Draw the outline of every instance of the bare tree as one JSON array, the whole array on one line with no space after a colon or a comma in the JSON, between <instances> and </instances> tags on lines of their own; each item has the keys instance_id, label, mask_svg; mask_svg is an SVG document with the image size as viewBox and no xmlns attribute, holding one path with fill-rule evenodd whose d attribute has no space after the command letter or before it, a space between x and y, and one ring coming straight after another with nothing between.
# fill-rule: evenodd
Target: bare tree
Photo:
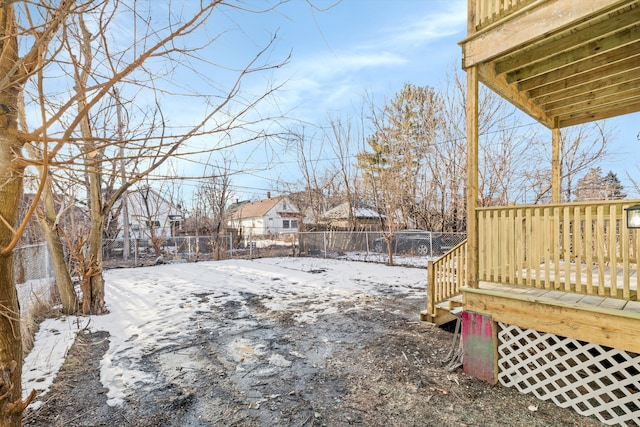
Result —
<instances>
[{"instance_id":1,"label":"bare tree","mask_svg":"<svg viewBox=\"0 0 640 427\"><path fill-rule=\"evenodd\" d=\"M576 176L585 172L595 164L606 157L609 144L611 140L611 134L605 122L596 122L589 125L575 126L564 131L561 135L560 154L561 152L561 176L563 183L562 185L566 201L571 201L574 190Z\"/></svg>"},{"instance_id":2,"label":"bare tree","mask_svg":"<svg viewBox=\"0 0 640 427\"><path fill-rule=\"evenodd\" d=\"M430 177L425 179L421 188L420 213L420 226L430 230L439 231L456 231L463 230L465 226L465 206L464 201L466 169L466 154L465 125L464 81L461 77L457 66L452 66L446 85L440 92L440 98L442 102L442 120L438 127L438 139L427 161L429 165Z\"/></svg>"},{"instance_id":3,"label":"bare tree","mask_svg":"<svg viewBox=\"0 0 640 427\"><path fill-rule=\"evenodd\" d=\"M0 426L20 426L22 411L36 395L33 391L23 402L21 385L22 371L22 345L20 333L20 312L15 283L13 250L34 211L43 189L41 185L21 225L16 226L22 190L22 182L25 169L30 163L21 156L23 146L30 139L18 131L18 119L21 107L20 99L25 85L31 77L41 78L43 68L50 60L49 43L73 9L73 3L64 1L56 7L42 10L40 25L19 25L16 18L18 4L4 1L0 7L0 29L2 33L0 40L0 350ZM32 47L19 48L22 36L33 39ZM42 163L41 178L42 186L47 180L46 157ZM29 10L36 5L25 5L25 10Z\"/></svg>"},{"instance_id":4,"label":"bare tree","mask_svg":"<svg viewBox=\"0 0 640 427\"><path fill-rule=\"evenodd\" d=\"M298 166L302 176L302 180L287 187L286 191L303 214L316 226L324 223L323 214L332 207L344 202L349 202L351 217L349 221L351 228L355 227L353 212L353 201L359 197L357 191L358 179L352 165L353 161L352 150L354 140L358 138L349 122L337 119L329 119L329 124L315 133L309 134L304 126L300 131L292 131L296 144L295 148L298 158Z\"/></svg>"},{"instance_id":5,"label":"bare tree","mask_svg":"<svg viewBox=\"0 0 640 427\"><path fill-rule=\"evenodd\" d=\"M551 144L547 133L543 139L535 132L536 128L525 122L522 114L490 90L481 86L479 128L480 135L479 158L479 206L505 205L518 202L537 203L550 201L551 179ZM441 212L435 217L442 220L442 230L461 229L464 222L464 201L466 165L466 150L464 110L465 82L460 77L460 72L455 69L450 74L446 88L441 92L444 103L444 116L437 144L427 162L434 160L430 185L432 193L440 195L440 200L429 207L429 212ZM561 168L562 186L565 197L568 201L575 185L575 179L606 156L608 142L611 138L611 133L602 122L563 130L561 141Z\"/></svg>"},{"instance_id":6,"label":"bare tree","mask_svg":"<svg viewBox=\"0 0 640 427\"><path fill-rule=\"evenodd\" d=\"M140 72L145 59L162 58L177 67L177 58L182 56L191 57L198 53L199 47L189 49L179 47L178 40L190 35L200 26L204 24L216 6L224 5L216 2L198 8L192 17L164 32L151 31L143 35L142 40L151 37L158 40L150 49L141 53L133 65L138 65L135 82L117 78L133 64L110 62L107 69L93 66L95 57L105 58L110 49L105 33L111 20L110 9L100 10L99 17L109 17L98 23L104 26L94 33L90 32L81 13L69 26L66 46L73 70L74 87L77 92L75 104L78 111L71 125L76 124L79 131L77 153L83 164L92 226L87 244L90 270L94 272L90 282L89 308L83 304L83 312L99 313L104 311L104 283L102 273L102 242L105 221L115 204L129 188L141 179L157 171L169 159L182 154L180 150L186 141L208 134L226 136L235 133L242 128L248 131L246 120L240 120L249 114L253 107L270 93L271 89L249 102L243 99L243 104L234 103L243 79L254 72L268 70L273 66L261 64L266 48L257 53L245 68L238 70L235 81L228 90L216 98L203 94L204 111L199 122L180 130L169 128L160 99L172 95L166 88L161 92L155 91L153 95L156 108L141 116L148 121L138 123L135 129L138 135L124 134L122 129L114 129L114 124L99 120L112 106L110 93L116 81L122 86L140 88L156 86L160 76ZM123 161L123 157L134 159L127 174L118 186L105 195L104 190L105 165L109 159L118 158ZM213 151L265 136L252 134L247 136L194 151ZM90 85L89 78L95 81L104 74L96 90ZM134 103L117 98L117 106ZM73 49L80 45L81 55L75 56ZM131 52L125 49L118 57L124 57ZM115 176L114 167L110 167L111 177ZM121 89L122 95L128 91ZM216 125L210 125L215 119ZM123 143L126 149L121 151Z\"/></svg>"},{"instance_id":7,"label":"bare tree","mask_svg":"<svg viewBox=\"0 0 640 427\"><path fill-rule=\"evenodd\" d=\"M613 131L604 121L576 126L562 130L560 141L561 192L564 201L573 201L578 176L582 175L606 158L610 144L613 139ZM535 165L539 166L533 168L529 167L524 173L528 175L524 185L533 190L533 203L549 202L551 198L550 147L549 140L537 140L531 144L527 166ZM549 168L542 167L538 165L549 165Z\"/></svg>"},{"instance_id":8,"label":"bare tree","mask_svg":"<svg viewBox=\"0 0 640 427\"><path fill-rule=\"evenodd\" d=\"M636 194L640 194L640 182L638 182L638 180L633 178L629 172L626 173L627 178L631 183L632 187ZM640 166L638 169L639 173L640 171ZM640 133L639 135L639 140L640 138Z\"/></svg>"},{"instance_id":9,"label":"bare tree","mask_svg":"<svg viewBox=\"0 0 640 427\"><path fill-rule=\"evenodd\" d=\"M69 208L73 206L73 200L68 198L66 192L55 192L54 187L55 181L49 172L43 187L41 197L41 203L35 212L40 228L48 247L55 278L55 282L62 307L63 314L75 314L78 309L78 300L74 284L71 277L71 271L66 261L66 256L62 236L62 227ZM26 143L25 148L33 158L39 158L41 154L36 146ZM28 133L28 127L25 116L21 113L20 122L20 127L23 132ZM37 168L42 176L43 166Z\"/></svg>"},{"instance_id":10,"label":"bare tree","mask_svg":"<svg viewBox=\"0 0 640 427\"><path fill-rule=\"evenodd\" d=\"M298 167L302 177L299 183L294 183L286 188L284 192L290 194L290 197L310 223L314 225L320 224L323 212L327 210L326 189L325 180L322 179L328 175L322 173L327 170L321 164L320 160L324 154L324 144L320 141L316 140L317 134L308 135L307 130L304 126L299 130L290 132L294 141L297 158ZM319 147L318 152L313 151L314 147Z\"/></svg>"},{"instance_id":11,"label":"bare tree","mask_svg":"<svg viewBox=\"0 0 640 427\"><path fill-rule=\"evenodd\" d=\"M222 241L222 237L227 227L227 222L229 218L227 208L232 196L229 162L225 160L222 166L211 166L207 174L207 179L198 189L196 195L197 199L201 201L200 205L203 211L202 217L207 220L210 225L210 237L213 250L213 256L216 260L224 258L223 252L226 247L227 240Z\"/></svg>"},{"instance_id":12,"label":"bare tree","mask_svg":"<svg viewBox=\"0 0 640 427\"><path fill-rule=\"evenodd\" d=\"M357 189L358 180L352 162L351 147L354 141L360 139L353 128L351 122L335 118L329 118L330 130L326 138L330 143L335 157L335 175L340 180L343 193L343 197L348 207L348 215L347 222L349 230L356 230L357 223L354 209L358 206L359 200Z\"/></svg>"},{"instance_id":13,"label":"bare tree","mask_svg":"<svg viewBox=\"0 0 640 427\"><path fill-rule=\"evenodd\" d=\"M523 199L524 178L520 172L527 161L526 152L529 148L532 136L524 124L522 118L510 104L485 87L480 87L479 126L480 138L479 145L479 206L504 205ZM437 192L443 193L442 230L459 230L463 228L466 215L463 196L466 191L466 147L465 110L466 82L462 77L458 67L454 66L448 75L447 84L441 93L444 105L444 118L441 129L442 133L433 156L436 162L441 166L439 170L440 178L435 181L447 184Z\"/></svg>"},{"instance_id":14,"label":"bare tree","mask_svg":"<svg viewBox=\"0 0 640 427\"><path fill-rule=\"evenodd\" d=\"M21 379L22 353L19 324L19 306L15 286L12 251L36 207L52 169L65 169L73 179L87 183L85 195L91 213L88 241L82 243L88 248L89 262L82 267L89 282L85 291L91 296L85 312L101 313L105 308L101 255L104 220L116 202L129 188L145 176L161 173L161 165L174 156L218 150L249 141L263 140L267 135L255 125L264 118L251 117L252 110L276 88L270 87L256 97L243 93L241 82L254 73L267 71L287 61L270 64L266 59L272 39L242 66L225 68L235 76L228 86L211 80L212 69L220 70L209 55L199 55L200 49L209 48L224 35L224 31L212 34L206 24L212 14L231 10L261 13L273 8L250 10L246 4L218 1L188 4L179 17L171 8L153 8L154 2L108 0L80 3L73 0L3 3L0 7L0 24L3 36L0 41L0 350L0 425L18 426L24 408L34 396L22 401ZM141 121L129 126L136 131L122 137L115 125L104 120L113 103L109 100L116 84L120 86L124 98L132 104L150 101L157 120ZM101 190L105 159L124 157L138 160L137 167L129 169L125 182L106 198ZM187 123L168 120L162 113L179 93L202 106L197 119ZM38 191L22 222L16 223L25 167L40 167ZM197 90L190 88L174 76L180 68L202 83ZM218 135L215 145L193 144L189 150L183 148L185 143L204 135ZM22 108L27 114L32 129L27 133L18 129L17 119ZM34 144L39 154L33 156L23 151L24 144ZM128 152L122 155L113 155L122 144ZM163 22L167 25L154 28L150 22ZM124 23L131 31L118 31ZM200 35L201 44L194 46ZM167 17L158 16L165 10ZM24 96L24 107L19 100Z\"/></svg>"}]
</instances>

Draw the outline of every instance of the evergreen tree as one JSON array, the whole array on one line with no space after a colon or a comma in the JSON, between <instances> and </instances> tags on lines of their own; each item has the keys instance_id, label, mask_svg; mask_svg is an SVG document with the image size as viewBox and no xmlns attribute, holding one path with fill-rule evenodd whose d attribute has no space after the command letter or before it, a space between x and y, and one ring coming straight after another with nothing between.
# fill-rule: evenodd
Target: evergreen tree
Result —
<instances>
[{"instance_id":1,"label":"evergreen tree","mask_svg":"<svg viewBox=\"0 0 640 427\"><path fill-rule=\"evenodd\" d=\"M578 182L575 191L576 201L603 200L611 200L624 199L627 195L623 192L624 188L614 171L610 171L604 176L600 167L591 168Z\"/></svg>"},{"instance_id":2,"label":"evergreen tree","mask_svg":"<svg viewBox=\"0 0 640 427\"><path fill-rule=\"evenodd\" d=\"M604 194L607 196L606 199L624 199L627 195L623 192L624 188L617 176L613 171L609 171L607 175L603 178L603 182L606 193Z\"/></svg>"},{"instance_id":3,"label":"evergreen tree","mask_svg":"<svg viewBox=\"0 0 640 427\"><path fill-rule=\"evenodd\" d=\"M441 100L433 88L417 86L407 83L394 99L383 107L380 111L374 112L373 123L375 130L366 140L370 150L359 153L357 157L359 168L363 171L380 211L387 211L391 205L397 205L390 214L404 225L411 225L413 221L412 214L415 210L420 191L424 188L426 158L432 153L442 109Z\"/></svg>"}]
</instances>

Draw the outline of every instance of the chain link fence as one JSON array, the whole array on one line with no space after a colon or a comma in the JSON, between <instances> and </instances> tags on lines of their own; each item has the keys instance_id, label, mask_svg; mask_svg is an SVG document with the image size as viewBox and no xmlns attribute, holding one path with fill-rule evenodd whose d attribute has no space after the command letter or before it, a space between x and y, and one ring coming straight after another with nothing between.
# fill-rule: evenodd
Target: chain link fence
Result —
<instances>
[{"instance_id":1,"label":"chain link fence","mask_svg":"<svg viewBox=\"0 0 640 427\"><path fill-rule=\"evenodd\" d=\"M395 264L425 267L428 261L438 258L452 248L466 239L466 233L449 233L422 231L404 231L396 231L390 239L385 239L381 232L365 231L342 231L302 232L298 234L299 246L299 254L303 256L335 258L385 263L389 263L389 246Z\"/></svg>"},{"instance_id":2,"label":"chain link fence","mask_svg":"<svg viewBox=\"0 0 640 427\"><path fill-rule=\"evenodd\" d=\"M49 303L53 302L56 296L56 292L54 284L54 277L48 249L46 242L19 247L14 250L14 268L16 285L22 313L28 313L33 305L39 301Z\"/></svg>"},{"instance_id":3,"label":"chain link fence","mask_svg":"<svg viewBox=\"0 0 640 427\"><path fill-rule=\"evenodd\" d=\"M189 262L235 258L251 258L275 256L287 256L294 255L297 245L296 234L283 234L263 236L249 236L243 239L230 234L215 236L182 236L159 239L137 238L127 239L105 239L103 243L103 262L105 268L150 265L162 263Z\"/></svg>"},{"instance_id":4,"label":"chain link fence","mask_svg":"<svg viewBox=\"0 0 640 427\"><path fill-rule=\"evenodd\" d=\"M428 261L438 258L452 248L466 239L466 233L448 233L411 230L396 231L391 239L385 239L381 232L371 231L339 231L305 232L260 236L247 236L240 238L230 234L216 236L183 236L154 240L143 238L105 240L103 248L103 262L105 268L151 265L161 263L190 262L236 258L246 259L281 256L298 256L336 258L385 263L389 263L389 244L395 264L424 267Z\"/></svg>"},{"instance_id":5,"label":"chain link fence","mask_svg":"<svg viewBox=\"0 0 640 427\"><path fill-rule=\"evenodd\" d=\"M148 265L171 262L189 262L235 258L249 258L296 256L321 257L388 263L388 247L390 243L395 264L424 267L429 259L435 259L466 238L466 233L435 233L420 231L396 232L391 240L386 240L380 232L354 232L327 231L323 232L305 232L263 236L250 236L240 239L230 234L217 236L180 236L153 241L149 239L133 238L126 241L122 239L103 241L103 262L105 268ZM22 313L29 313L38 301L52 304L58 300L53 271L47 245L43 243L24 246L14 249L16 286Z\"/></svg>"}]
</instances>

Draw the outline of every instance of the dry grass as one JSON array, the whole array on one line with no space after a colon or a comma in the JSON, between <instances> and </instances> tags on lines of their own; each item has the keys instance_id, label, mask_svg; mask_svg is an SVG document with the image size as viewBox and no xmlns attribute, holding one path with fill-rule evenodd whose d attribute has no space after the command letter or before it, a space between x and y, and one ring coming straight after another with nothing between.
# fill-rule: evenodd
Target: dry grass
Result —
<instances>
[{"instance_id":1,"label":"dry grass","mask_svg":"<svg viewBox=\"0 0 640 427\"><path fill-rule=\"evenodd\" d=\"M31 303L26 311L21 314L21 332L23 352L24 356L33 348L35 335L39 328L39 325L45 318L50 317L52 310L52 305L50 299L47 295L40 295L32 292L31 297Z\"/></svg>"}]
</instances>

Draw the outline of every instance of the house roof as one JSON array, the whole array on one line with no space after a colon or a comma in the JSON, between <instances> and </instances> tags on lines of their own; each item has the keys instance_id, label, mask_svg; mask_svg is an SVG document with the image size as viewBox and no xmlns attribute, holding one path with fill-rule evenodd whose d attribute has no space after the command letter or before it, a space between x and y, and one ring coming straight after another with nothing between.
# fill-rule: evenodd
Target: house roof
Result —
<instances>
[{"instance_id":1,"label":"house roof","mask_svg":"<svg viewBox=\"0 0 640 427\"><path fill-rule=\"evenodd\" d=\"M162 203L169 206L174 209L179 209L173 202L169 200L162 194L158 191L151 187L147 185L143 186L135 187L129 189L127 192L127 197L131 198L135 198L139 197L144 200L145 198L149 200L153 200L156 204Z\"/></svg>"},{"instance_id":2,"label":"house roof","mask_svg":"<svg viewBox=\"0 0 640 427\"><path fill-rule=\"evenodd\" d=\"M349 217L349 203L345 202L325 212L322 216L326 219L344 219ZM359 219L380 218L381 214L369 208L363 207L353 207L353 213L354 217Z\"/></svg>"},{"instance_id":3,"label":"house roof","mask_svg":"<svg viewBox=\"0 0 640 427\"><path fill-rule=\"evenodd\" d=\"M284 195L253 202L244 203L237 208L233 214L234 219L261 217L267 214L277 203L286 198Z\"/></svg>"}]
</instances>

